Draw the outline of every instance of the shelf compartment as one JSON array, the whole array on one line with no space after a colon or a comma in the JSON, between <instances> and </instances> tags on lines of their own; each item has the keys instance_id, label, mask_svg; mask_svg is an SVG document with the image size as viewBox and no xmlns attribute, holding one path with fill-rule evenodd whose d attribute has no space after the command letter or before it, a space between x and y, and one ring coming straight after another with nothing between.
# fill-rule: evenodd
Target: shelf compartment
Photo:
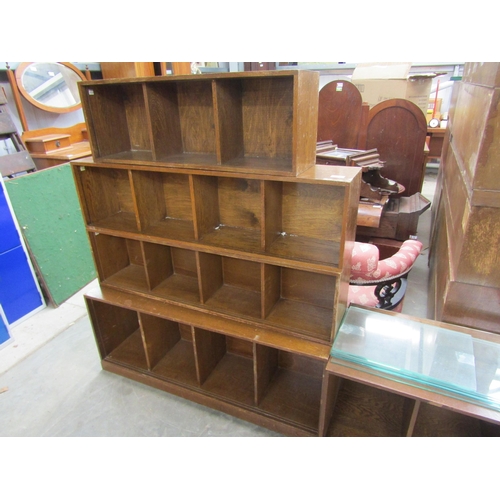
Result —
<instances>
[{"instance_id":1,"label":"shelf compartment","mask_svg":"<svg viewBox=\"0 0 500 500\"><path fill-rule=\"evenodd\" d=\"M87 224L96 227L122 231L138 232L138 225L135 213L133 197L128 170L88 167L74 166L73 172L77 183L84 216Z\"/></svg>"},{"instance_id":2,"label":"shelf compartment","mask_svg":"<svg viewBox=\"0 0 500 500\"><path fill-rule=\"evenodd\" d=\"M190 181L188 175L163 172L133 171L132 175L134 190L136 196L140 221L141 233L176 240L193 241L195 235L194 231L193 214L190 191Z\"/></svg>"},{"instance_id":3,"label":"shelf compartment","mask_svg":"<svg viewBox=\"0 0 500 500\"><path fill-rule=\"evenodd\" d=\"M248 252L262 253L261 230L261 181L254 179L208 176L197 175L193 177L193 187L195 210L195 230L197 239L205 245Z\"/></svg>"},{"instance_id":4,"label":"shelf compartment","mask_svg":"<svg viewBox=\"0 0 500 500\"><path fill-rule=\"evenodd\" d=\"M140 241L122 238L99 233L89 233L92 248L96 267L98 271L100 282L110 286L122 289L136 290L142 292L146 292L149 290L144 263L144 258Z\"/></svg>"},{"instance_id":5,"label":"shelf compartment","mask_svg":"<svg viewBox=\"0 0 500 500\"><path fill-rule=\"evenodd\" d=\"M261 319L261 264L234 258L199 252L197 256L200 273L201 302L210 309L248 318Z\"/></svg>"},{"instance_id":6,"label":"shelf compartment","mask_svg":"<svg viewBox=\"0 0 500 500\"><path fill-rule=\"evenodd\" d=\"M142 313L138 313L144 340L148 368L155 376L179 383L195 387L199 386L196 371L192 331L191 327L166 319Z\"/></svg>"},{"instance_id":7,"label":"shelf compartment","mask_svg":"<svg viewBox=\"0 0 500 500\"><path fill-rule=\"evenodd\" d=\"M286 258L322 263L338 267L340 262L340 254L345 196L345 188L341 186L333 186L324 184L266 181L264 185L265 229L265 249L268 254Z\"/></svg>"},{"instance_id":8,"label":"shelf compartment","mask_svg":"<svg viewBox=\"0 0 500 500\"><path fill-rule=\"evenodd\" d=\"M231 400L247 406L253 406L254 398L253 353L252 342L235 338L221 334L198 328L194 328L195 355L197 362L198 377L202 390L227 400Z\"/></svg>"},{"instance_id":9,"label":"shelf compartment","mask_svg":"<svg viewBox=\"0 0 500 500\"><path fill-rule=\"evenodd\" d=\"M110 304L94 301L87 301L87 305L92 322L101 359L120 363L141 370L147 370L148 366L140 329L138 316L137 312Z\"/></svg>"},{"instance_id":10,"label":"shelf compartment","mask_svg":"<svg viewBox=\"0 0 500 500\"><path fill-rule=\"evenodd\" d=\"M259 409L274 416L317 433L319 424L322 379L325 362L298 354L287 352L263 345L254 344L255 369L256 403Z\"/></svg>"},{"instance_id":11,"label":"shelf compartment","mask_svg":"<svg viewBox=\"0 0 500 500\"><path fill-rule=\"evenodd\" d=\"M148 105L151 121L155 152L154 157L157 162L179 165L217 165L212 87L211 80L190 81L152 82L146 83Z\"/></svg>"},{"instance_id":12,"label":"shelf compartment","mask_svg":"<svg viewBox=\"0 0 500 500\"><path fill-rule=\"evenodd\" d=\"M294 78L289 76L276 77L236 78L215 81L217 108L217 121L219 126L220 146L220 158L222 166L229 166L246 170L273 170L284 173L292 172L294 103Z\"/></svg>"},{"instance_id":13,"label":"shelf compartment","mask_svg":"<svg viewBox=\"0 0 500 500\"><path fill-rule=\"evenodd\" d=\"M148 278L152 292L156 296L181 302L195 304L200 304L200 296L198 278L196 255L194 251L144 242L145 259L147 263L147 270Z\"/></svg>"},{"instance_id":14,"label":"shelf compartment","mask_svg":"<svg viewBox=\"0 0 500 500\"><path fill-rule=\"evenodd\" d=\"M365 437L400 437L406 434L405 425L407 414L411 401L403 396L349 380L342 379L335 406L326 435L334 437L352 436Z\"/></svg>"},{"instance_id":15,"label":"shelf compartment","mask_svg":"<svg viewBox=\"0 0 500 500\"><path fill-rule=\"evenodd\" d=\"M263 316L268 324L292 331L313 339L328 342L332 340L334 307L337 282L337 277L289 268L265 264L262 269L263 275Z\"/></svg>"},{"instance_id":16,"label":"shelf compartment","mask_svg":"<svg viewBox=\"0 0 500 500\"><path fill-rule=\"evenodd\" d=\"M112 85L92 85L81 89L81 96L86 120L89 125L90 137L94 158L102 160L115 160L123 162L140 162L153 160L149 122L142 83L116 83Z\"/></svg>"}]
</instances>

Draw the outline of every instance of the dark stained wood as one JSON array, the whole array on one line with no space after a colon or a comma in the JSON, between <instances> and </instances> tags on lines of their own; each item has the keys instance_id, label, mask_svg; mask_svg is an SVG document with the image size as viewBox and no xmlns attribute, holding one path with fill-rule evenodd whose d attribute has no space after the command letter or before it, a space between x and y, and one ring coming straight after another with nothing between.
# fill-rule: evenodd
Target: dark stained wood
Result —
<instances>
[{"instance_id":1,"label":"dark stained wood","mask_svg":"<svg viewBox=\"0 0 500 500\"><path fill-rule=\"evenodd\" d=\"M218 149L218 163L223 164L231 161L236 158L244 158L243 130L242 105L242 84L240 80L232 81L222 81L213 82L215 90L214 92L215 100L215 111L216 133Z\"/></svg>"},{"instance_id":2,"label":"dark stained wood","mask_svg":"<svg viewBox=\"0 0 500 500\"><path fill-rule=\"evenodd\" d=\"M74 172L80 193L79 197L81 201L84 218L89 225L96 225L126 231L137 231L138 229L132 192L128 172L123 170L106 170L82 167L78 167ZM111 192L113 196L107 196Z\"/></svg>"},{"instance_id":3,"label":"dark stained wood","mask_svg":"<svg viewBox=\"0 0 500 500\"><path fill-rule=\"evenodd\" d=\"M255 404L259 405L265 395L267 390L278 367L279 351L276 349L254 343L254 368L255 390Z\"/></svg>"},{"instance_id":4,"label":"dark stained wood","mask_svg":"<svg viewBox=\"0 0 500 500\"><path fill-rule=\"evenodd\" d=\"M172 347L178 343L181 337L178 324L158 317L139 313L139 320L149 370L153 370L160 361Z\"/></svg>"},{"instance_id":5,"label":"dark stained wood","mask_svg":"<svg viewBox=\"0 0 500 500\"><path fill-rule=\"evenodd\" d=\"M296 175L314 165L314 152L317 121L317 94L320 76L315 72L286 71L274 72L259 71L251 74L239 73L187 76L177 76L86 82L80 87L86 120L93 130L90 140L94 157L105 161L150 164L179 165L191 168L198 166L220 170ZM112 128L116 128L116 141L113 141ZM95 83L90 87L85 87L89 83Z\"/></svg>"},{"instance_id":6,"label":"dark stained wood","mask_svg":"<svg viewBox=\"0 0 500 500\"><path fill-rule=\"evenodd\" d=\"M318 119L318 126L317 141L330 140L340 148L358 149L358 138L360 131L366 126L363 122L364 114L361 94L355 85L348 81L344 80L335 80L328 83L321 88L319 92Z\"/></svg>"},{"instance_id":7,"label":"dark stained wood","mask_svg":"<svg viewBox=\"0 0 500 500\"><path fill-rule=\"evenodd\" d=\"M200 385L204 383L217 365L226 353L226 336L198 328L194 328L194 343L196 363L198 378Z\"/></svg>"},{"instance_id":8,"label":"dark stained wood","mask_svg":"<svg viewBox=\"0 0 500 500\"><path fill-rule=\"evenodd\" d=\"M196 258L197 262L199 277L201 302L204 304L222 287L223 283L222 261L222 257L213 254L209 254L201 252L197 252Z\"/></svg>"},{"instance_id":9,"label":"dark stained wood","mask_svg":"<svg viewBox=\"0 0 500 500\"><path fill-rule=\"evenodd\" d=\"M85 297L90 309L103 304L115 310L100 309L92 320L108 335L114 325L113 317L129 310L135 321L112 352L101 357L103 368L290 435L318 435L323 374L336 324L345 306L346 294L342 291L349 275L343 268L348 253L342 248L354 239L355 216L350 192L358 197L359 172L354 168L315 168L318 73L281 72L267 73L162 77L95 83L95 87L82 88L82 94L92 89L102 104L101 112L113 115L109 123L120 122L119 140L93 159L75 163L73 169L101 282L100 290ZM105 119L101 116L95 123L90 119L89 132L106 144ZM143 149L134 149L129 142L138 142L140 123L144 140ZM125 207L129 226L123 223ZM91 187L85 175L90 170ZM105 87L116 89L116 96ZM107 175L94 175L101 170Z\"/></svg>"},{"instance_id":10,"label":"dark stained wood","mask_svg":"<svg viewBox=\"0 0 500 500\"><path fill-rule=\"evenodd\" d=\"M403 99L389 99L374 106L369 112L366 137L366 141L361 149L377 149L382 159L386 162L383 171L384 177L394 180L405 187L404 196L410 196L421 191L422 187L425 167L424 158L424 152L427 130L427 125L425 117L421 109L410 101Z\"/></svg>"}]
</instances>

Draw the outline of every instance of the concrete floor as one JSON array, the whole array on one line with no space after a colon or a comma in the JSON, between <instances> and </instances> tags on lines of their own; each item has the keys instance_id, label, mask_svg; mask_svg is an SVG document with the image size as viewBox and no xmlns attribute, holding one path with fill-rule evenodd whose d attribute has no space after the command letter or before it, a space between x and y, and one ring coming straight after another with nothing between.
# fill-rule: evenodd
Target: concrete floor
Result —
<instances>
[{"instance_id":1,"label":"concrete floor","mask_svg":"<svg viewBox=\"0 0 500 500\"><path fill-rule=\"evenodd\" d=\"M63 436L172 436L187 437L192 436L271 437L280 435L268 430L186 400L101 370L98 354L82 295L98 283L93 282L56 309L49 306L15 327L11 332L13 340L0 349L0 436L32 437ZM428 270L427 261L431 214L430 209L420 216L418 238L425 244L422 253L410 274L403 312L419 317L427 317L427 288ZM422 194L431 201L434 194L437 170L428 167Z\"/></svg>"}]
</instances>

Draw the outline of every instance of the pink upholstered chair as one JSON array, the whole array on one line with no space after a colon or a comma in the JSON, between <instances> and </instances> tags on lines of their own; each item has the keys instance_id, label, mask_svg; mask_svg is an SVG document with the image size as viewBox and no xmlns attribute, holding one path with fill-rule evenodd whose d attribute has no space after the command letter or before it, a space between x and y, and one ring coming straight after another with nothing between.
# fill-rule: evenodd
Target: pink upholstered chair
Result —
<instances>
[{"instance_id":1,"label":"pink upholstered chair","mask_svg":"<svg viewBox=\"0 0 500 500\"><path fill-rule=\"evenodd\" d=\"M376 246L368 243L355 242L352 254L352 263L348 302L369 307L401 311L407 282L407 276L422 249L422 243L411 239L404 242L395 254L383 260L379 260L379 251Z\"/></svg>"}]
</instances>

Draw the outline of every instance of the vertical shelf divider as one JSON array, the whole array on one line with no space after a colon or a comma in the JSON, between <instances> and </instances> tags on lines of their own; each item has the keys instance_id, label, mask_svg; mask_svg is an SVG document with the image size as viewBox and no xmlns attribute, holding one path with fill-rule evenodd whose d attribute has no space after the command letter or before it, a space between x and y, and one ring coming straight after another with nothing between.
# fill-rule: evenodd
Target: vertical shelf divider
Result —
<instances>
[{"instance_id":1,"label":"vertical shelf divider","mask_svg":"<svg viewBox=\"0 0 500 500\"><path fill-rule=\"evenodd\" d=\"M151 371L165 355L180 339L179 329L177 324L168 320L159 317L138 313L141 332L147 360L148 368Z\"/></svg>"},{"instance_id":2,"label":"vertical shelf divider","mask_svg":"<svg viewBox=\"0 0 500 500\"><path fill-rule=\"evenodd\" d=\"M173 274L173 269L171 251L169 247L147 242L142 242L143 259L145 264L146 278L150 292L164 280Z\"/></svg>"},{"instance_id":3,"label":"vertical shelf divider","mask_svg":"<svg viewBox=\"0 0 500 500\"><path fill-rule=\"evenodd\" d=\"M193 335L193 341L195 352L196 368L199 385L203 385L213 370L226 353L226 339L224 335L217 334L217 333L193 327L192 329Z\"/></svg>"},{"instance_id":4,"label":"vertical shelf divider","mask_svg":"<svg viewBox=\"0 0 500 500\"><path fill-rule=\"evenodd\" d=\"M270 347L255 343L253 344L254 356L254 374L255 396L255 405L258 406L262 400L273 377L278 368L279 354L278 350Z\"/></svg>"},{"instance_id":5,"label":"vertical shelf divider","mask_svg":"<svg viewBox=\"0 0 500 500\"><path fill-rule=\"evenodd\" d=\"M200 301L204 305L223 284L222 260L220 256L214 254L210 254L202 252L196 252L196 257L198 273L200 296Z\"/></svg>"},{"instance_id":6,"label":"vertical shelf divider","mask_svg":"<svg viewBox=\"0 0 500 500\"><path fill-rule=\"evenodd\" d=\"M190 187L193 206L193 215L195 239L200 241L206 233L215 228L218 222L218 213L219 209L217 183L217 177L202 176L196 175L197 176L190 175Z\"/></svg>"}]
</instances>

